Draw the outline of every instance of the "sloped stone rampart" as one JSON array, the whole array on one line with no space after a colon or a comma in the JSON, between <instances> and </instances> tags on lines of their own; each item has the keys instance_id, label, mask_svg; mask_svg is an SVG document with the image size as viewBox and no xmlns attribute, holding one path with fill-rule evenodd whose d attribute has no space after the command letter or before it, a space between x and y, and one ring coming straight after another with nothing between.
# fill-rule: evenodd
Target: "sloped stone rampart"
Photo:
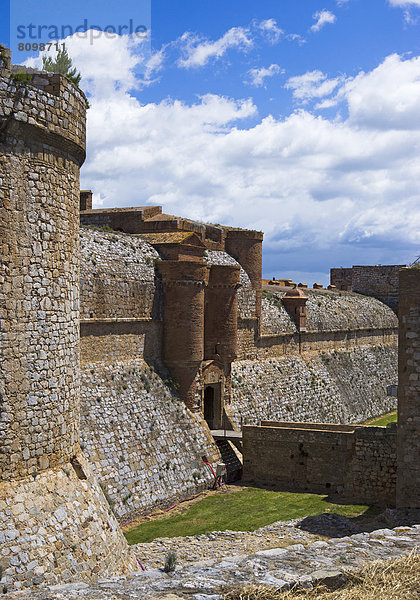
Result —
<instances>
[{"instance_id":1,"label":"sloped stone rampart","mask_svg":"<svg viewBox=\"0 0 420 600\"><path fill-rule=\"evenodd\" d=\"M126 521L130 513L144 513L157 506L168 506L171 502L188 497L209 486L213 478L202 461L204 455L213 462L220 460L220 455L205 423L198 414L191 413L177 396L169 379L166 383L140 359L109 364L105 363L83 364L81 376L81 435L84 451L98 479L111 500L115 514Z\"/></svg>"},{"instance_id":2,"label":"sloped stone rampart","mask_svg":"<svg viewBox=\"0 0 420 600\"><path fill-rule=\"evenodd\" d=\"M396 408L396 399L386 396L386 386L397 380L397 348L385 345L383 346L362 346L348 351L342 350L321 353L305 357L299 355L273 358L257 361L253 360L237 361L232 365L232 402L229 407L230 416L236 424L257 424L262 420L299 421L310 421L340 423L358 423Z\"/></svg>"},{"instance_id":3,"label":"sloped stone rampart","mask_svg":"<svg viewBox=\"0 0 420 600\"><path fill-rule=\"evenodd\" d=\"M390 329L398 327L398 321L393 311L379 300L359 294L345 291L329 291L305 289L308 299L306 306L307 312L307 324L306 331L311 332L325 332L367 329ZM262 333L266 335L282 333L295 332L296 328L286 311L281 300L286 292L281 290L274 293L270 292L263 292L263 326Z\"/></svg>"},{"instance_id":4,"label":"sloped stone rampart","mask_svg":"<svg viewBox=\"0 0 420 600\"><path fill-rule=\"evenodd\" d=\"M0 568L0 590L16 590L39 586L60 584L77 580L92 581L101 576L110 576L132 572L137 567L134 554L127 544L96 480L89 465L80 452L74 461L63 464L61 468L49 469L34 476L0 483Z\"/></svg>"}]
</instances>

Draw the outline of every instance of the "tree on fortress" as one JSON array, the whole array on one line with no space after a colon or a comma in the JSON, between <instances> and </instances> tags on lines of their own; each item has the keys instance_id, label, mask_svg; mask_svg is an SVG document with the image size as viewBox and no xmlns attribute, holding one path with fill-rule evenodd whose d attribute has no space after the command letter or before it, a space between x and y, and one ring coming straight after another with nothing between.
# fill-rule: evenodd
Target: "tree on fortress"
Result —
<instances>
[{"instance_id":1,"label":"tree on fortress","mask_svg":"<svg viewBox=\"0 0 420 600\"><path fill-rule=\"evenodd\" d=\"M59 49L55 61L50 57L42 56L43 64L43 69L49 72L57 73L65 75L68 79L78 86L81 78L81 74L75 68L71 68L72 66L72 61L67 52L66 48L64 47Z\"/></svg>"}]
</instances>

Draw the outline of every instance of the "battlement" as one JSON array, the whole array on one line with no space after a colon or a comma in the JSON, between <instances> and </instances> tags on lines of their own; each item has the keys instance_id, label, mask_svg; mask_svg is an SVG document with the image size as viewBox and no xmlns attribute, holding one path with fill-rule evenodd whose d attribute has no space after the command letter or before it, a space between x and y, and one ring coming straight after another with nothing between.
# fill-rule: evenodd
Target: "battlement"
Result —
<instances>
[{"instance_id":1,"label":"battlement","mask_svg":"<svg viewBox=\"0 0 420 600\"><path fill-rule=\"evenodd\" d=\"M0 69L0 128L2 137L14 135L25 141L29 141L41 160L48 160L45 146L59 150L60 154L57 158L59 165L65 168L66 153L70 155L79 166L84 162L86 143L86 115L87 101L84 93L63 75L47 73L10 65L10 50L0 45L1 64Z\"/></svg>"}]
</instances>

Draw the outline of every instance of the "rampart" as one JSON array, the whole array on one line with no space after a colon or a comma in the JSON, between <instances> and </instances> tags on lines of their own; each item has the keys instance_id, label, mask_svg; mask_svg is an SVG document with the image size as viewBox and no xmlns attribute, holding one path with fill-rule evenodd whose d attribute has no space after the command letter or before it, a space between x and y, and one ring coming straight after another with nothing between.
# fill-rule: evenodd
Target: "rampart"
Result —
<instances>
[{"instance_id":1,"label":"rampart","mask_svg":"<svg viewBox=\"0 0 420 600\"><path fill-rule=\"evenodd\" d=\"M418 508L420 500L419 433L419 363L420 269L416 266L400 270L399 281L398 408L398 424L390 424L385 428L379 427L279 421L261 421L261 426L247 426L243 427L244 477L245 481L278 485L281 489L324 493L340 496L348 501L393 506L400 508ZM345 382L345 389L351 387Z\"/></svg>"},{"instance_id":2,"label":"rampart","mask_svg":"<svg viewBox=\"0 0 420 600\"><path fill-rule=\"evenodd\" d=\"M350 499L355 503L363 503L395 506L396 465L396 427L389 428L281 422L271 422L263 421L260 427L248 426L243 427L244 463L244 481L273 485L285 490L336 495Z\"/></svg>"},{"instance_id":3,"label":"rampart","mask_svg":"<svg viewBox=\"0 0 420 600\"><path fill-rule=\"evenodd\" d=\"M349 268L331 268L330 282L340 290L352 291L374 297L385 303L398 314L399 281L398 272L406 265L391 265L359 266L360 265Z\"/></svg>"},{"instance_id":4,"label":"rampart","mask_svg":"<svg viewBox=\"0 0 420 600\"><path fill-rule=\"evenodd\" d=\"M195 233L178 232L136 235L81 227L81 297L82 435L86 453L121 518L137 510L143 511L188 495L201 488L208 479L201 462L203 454L219 460L218 450L209 437L208 426L215 428L225 425L240 428L241 424L258 424L261 419L319 421L342 423L358 422L395 408L396 400L386 395L386 384L396 381L396 317L388 307L376 299L349 292L318 290L307 290L306 331L298 331L293 316L289 315L282 302L283 291L264 293L260 336L254 310L255 293L248 274L230 254L222 250L207 250ZM190 398L187 410L180 407L175 387L186 381L184 400ZM170 373L162 371L163 358L172 369ZM173 290L182 296L174 303Z\"/></svg>"},{"instance_id":5,"label":"rampart","mask_svg":"<svg viewBox=\"0 0 420 600\"><path fill-rule=\"evenodd\" d=\"M383 387L394 380L396 317L377 300L339 292L300 292L284 303L281 295L262 297L261 260L262 233L201 223L163 214L161 207L91 210L92 193L85 189L80 198L82 224L116 231L82 230L79 249L79 169L85 158L85 96L63 76L30 71L17 74L6 48L0 46L0 234L0 366L0 529L2 585L15 588L123 573L137 567L109 506L121 517L188 496L210 483L201 458L219 461L221 456L208 430L266 419L298 418L349 421L385 411L394 401L383 396ZM344 433L347 444L336 443L341 462L351 470L350 484L327 478L330 462L298 479L297 484L331 487L338 493L358 494L391 503L395 465L395 432L379 430L357 428L341 432L328 425L318 431L301 426L304 452L316 458L317 438L323 448L334 443L329 433ZM416 372L411 370L405 386L407 412L401 415L410 439L418 432L412 394ZM416 474L408 444L399 439L399 459L407 468L400 482ZM417 322L410 303L406 338L411 340ZM287 434L280 423L264 426L274 438ZM82 399L82 424L79 428L79 395ZM272 459L262 452L261 465ZM79 315L81 362L79 366Z\"/></svg>"},{"instance_id":6,"label":"rampart","mask_svg":"<svg viewBox=\"0 0 420 600\"><path fill-rule=\"evenodd\" d=\"M221 461L219 451L200 413L192 413L179 398L171 380L162 378L142 360L124 357L110 362L94 360L88 363L82 361L81 384L81 442L84 452L110 500L116 515L124 521L129 520L131 514L145 513L159 507L165 508L182 499L193 496L212 484L213 477L202 461L203 455L214 464Z\"/></svg>"}]
</instances>

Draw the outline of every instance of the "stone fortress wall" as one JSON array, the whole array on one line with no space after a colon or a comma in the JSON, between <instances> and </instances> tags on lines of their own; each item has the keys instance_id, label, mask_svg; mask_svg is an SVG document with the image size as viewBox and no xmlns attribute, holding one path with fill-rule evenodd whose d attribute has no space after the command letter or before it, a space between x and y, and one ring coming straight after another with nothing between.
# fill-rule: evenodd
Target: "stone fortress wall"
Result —
<instances>
[{"instance_id":1,"label":"stone fortress wall","mask_svg":"<svg viewBox=\"0 0 420 600\"><path fill-rule=\"evenodd\" d=\"M218 449L206 425L197 413L192 413L180 399L170 383L159 376L140 358L120 361L82 363L81 382L81 444L87 458L111 502L113 511L120 520L128 521L131 513L146 513L158 507L167 507L182 499L191 497L212 484L214 479L202 460L203 455L213 464L221 461Z\"/></svg>"},{"instance_id":2,"label":"stone fortress wall","mask_svg":"<svg viewBox=\"0 0 420 600\"><path fill-rule=\"evenodd\" d=\"M419 357L420 270L417 265L411 268L402 268L399 273L398 421L398 426L393 423L384 428L347 425L334 425L322 423L322 415L319 423L261 421L261 426L244 426L243 431L244 457L244 479L251 482L276 484L283 489L334 494L351 501L404 508L418 508L420 500L419 431ZM345 388L351 391L351 386L346 382Z\"/></svg>"},{"instance_id":3,"label":"stone fortress wall","mask_svg":"<svg viewBox=\"0 0 420 600\"><path fill-rule=\"evenodd\" d=\"M397 488L397 507L407 507L418 508L420 495L420 464L419 459L420 449L420 336L420 266L418 262L414 267L401 270L399 276L400 297L399 312L399 325L398 368L399 375L398 382L398 425L397 448L398 467Z\"/></svg>"},{"instance_id":4,"label":"stone fortress wall","mask_svg":"<svg viewBox=\"0 0 420 600\"><path fill-rule=\"evenodd\" d=\"M380 300L392 308L397 315L398 313L399 281L399 271L407 265L385 265L363 266L358 265L350 268L331 268L330 277L331 284L336 286L340 290L354 291L355 292L372 296Z\"/></svg>"},{"instance_id":5,"label":"stone fortress wall","mask_svg":"<svg viewBox=\"0 0 420 600\"><path fill-rule=\"evenodd\" d=\"M112 575L134 568L135 561L79 446L78 301L79 297L79 169L85 158L85 120L86 100L83 94L62 76L42 74L15 76L12 70L9 50L0 45L0 179L1 185L0 208L0 415L0 564L3 589L18 588L42 583L95 578L98 573Z\"/></svg>"},{"instance_id":6,"label":"stone fortress wall","mask_svg":"<svg viewBox=\"0 0 420 600\"><path fill-rule=\"evenodd\" d=\"M165 312L161 273L162 238L107 230L81 226L81 310L82 434L85 451L121 520L137 510L143 512L192 494L211 481L200 458L204 455L220 461L217 447L209 434L202 398L198 397L198 411L180 401L173 385L177 378L163 366ZM281 301L286 291L263 292L260 324L256 318L256 293L248 273L225 249L204 251L204 261L210 267L227 266L239 270L236 319L222 318L228 327L226 340L235 338L235 319L237 324L236 355L223 375L224 417L229 427L240 428L241 424L257 424L262 420L317 420L339 423L355 423L395 408L396 400L386 395L386 385L396 381L396 318L392 311L378 300L350 292L318 290L307 290L307 328L300 332ZM220 384L220 370L215 361L203 361L198 370L198 387ZM202 314L205 320L221 313L225 299L217 309L214 304L222 299L223 288L215 287L213 298L206 289ZM217 341L211 334L222 327L210 322L210 336L204 331L204 352L210 354ZM187 310L181 327L191 327L191 315ZM233 355L236 349L226 346L220 352ZM200 340L201 327L199 321L195 336ZM174 241L174 236L165 238L164 243ZM128 209L121 209L126 219ZM194 268L203 269L196 261ZM167 260L169 272L173 265Z\"/></svg>"},{"instance_id":7,"label":"stone fortress wall","mask_svg":"<svg viewBox=\"0 0 420 600\"><path fill-rule=\"evenodd\" d=\"M312 418L326 415L331 421L348 422L395 406L382 392L384 384L395 382L396 321L392 312L377 301L341 291L263 295L261 272L262 232L198 223L164 214L160 207L92 210L90 192L83 192L80 200L82 230L79 250L79 169L85 157L85 96L62 76L37 73L13 76L8 50L0 46L1 242L0 428L0 529L2 585L19 587L120 573L136 567L110 507L121 519L190 495L211 481L201 458L217 463L221 456L209 429L240 427L241 422L256 423L261 419ZM79 288L80 292L80 366L79 370ZM79 427L80 394L82 421ZM378 392L378 377L384 378Z\"/></svg>"},{"instance_id":8,"label":"stone fortress wall","mask_svg":"<svg viewBox=\"0 0 420 600\"><path fill-rule=\"evenodd\" d=\"M370 427L313 423L298 423L267 421L262 421L261 426L244 426L244 480L259 485L269 484L290 491L337 495L348 499L353 503L363 503L390 506L395 506L396 465L396 428Z\"/></svg>"}]
</instances>

